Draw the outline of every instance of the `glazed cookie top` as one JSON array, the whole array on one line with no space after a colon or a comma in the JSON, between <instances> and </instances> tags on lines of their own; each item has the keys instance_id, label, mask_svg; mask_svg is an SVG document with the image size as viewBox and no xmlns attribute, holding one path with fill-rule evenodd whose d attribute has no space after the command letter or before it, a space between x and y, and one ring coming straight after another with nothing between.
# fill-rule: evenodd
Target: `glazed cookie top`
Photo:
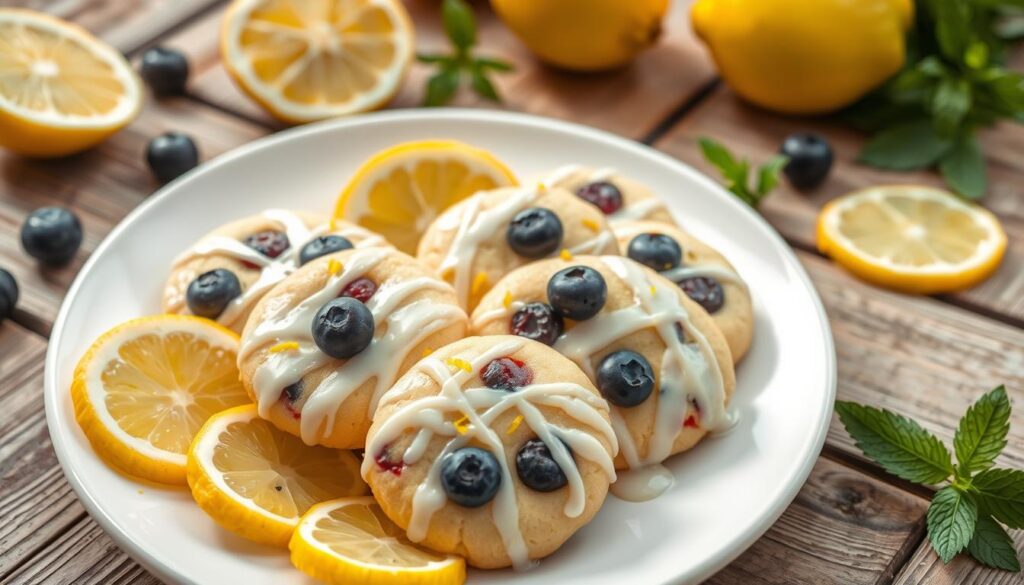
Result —
<instances>
[{"instance_id":1,"label":"glazed cookie top","mask_svg":"<svg viewBox=\"0 0 1024 585\"><path fill-rule=\"evenodd\" d=\"M622 221L645 219L676 225L662 200L652 193L648 187L622 175L611 167L593 168L577 165L565 165L554 170L541 177L540 181L550 187L564 188L598 207L613 224Z\"/></svg>"},{"instance_id":2,"label":"glazed cookie top","mask_svg":"<svg viewBox=\"0 0 1024 585\"><path fill-rule=\"evenodd\" d=\"M314 372L327 372L313 388L306 384L296 417L300 420L300 437L308 444L316 444L321 434L329 435L339 406L356 390L373 381L366 420L371 416L381 395L390 387L411 350L438 330L466 321L465 313L456 303L450 286L429 274L412 258L392 248L367 248L339 252L314 260L298 270L266 295L258 304L243 333L238 358L243 377L249 379L262 417L269 418L271 407L292 387ZM373 271L379 276L374 280L363 277Z\"/></svg>"},{"instance_id":3,"label":"glazed cookie top","mask_svg":"<svg viewBox=\"0 0 1024 585\"><path fill-rule=\"evenodd\" d=\"M239 332L242 328L251 310L263 295L302 264L319 255L343 249L390 246L382 237L356 225L340 221L331 222L327 217L307 212L271 209L260 214L237 220L215 229L175 259L163 296L164 312L182 314L195 314L213 319Z\"/></svg>"},{"instance_id":4,"label":"glazed cookie top","mask_svg":"<svg viewBox=\"0 0 1024 585\"><path fill-rule=\"evenodd\" d=\"M601 211L562 189L551 189L539 185L482 191L450 207L429 226L419 244L417 257L454 286L463 307L471 310L483 294L508 271L531 261L560 254L614 254L619 252L614 236Z\"/></svg>"}]
</instances>

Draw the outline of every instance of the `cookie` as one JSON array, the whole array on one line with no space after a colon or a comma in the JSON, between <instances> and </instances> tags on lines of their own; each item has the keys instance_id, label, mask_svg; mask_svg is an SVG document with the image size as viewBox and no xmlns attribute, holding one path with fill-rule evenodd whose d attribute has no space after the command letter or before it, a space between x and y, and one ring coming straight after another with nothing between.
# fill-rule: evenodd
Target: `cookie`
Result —
<instances>
[{"instance_id":1,"label":"cookie","mask_svg":"<svg viewBox=\"0 0 1024 585\"><path fill-rule=\"evenodd\" d=\"M649 187L622 175L612 168L592 168L579 165L566 165L548 173L540 178L541 182L550 187L567 189L581 198L599 207L612 224L622 221L637 220L643 219L677 225L662 200L653 193Z\"/></svg>"},{"instance_id":2,"label":"cookie","mask_svg":"<svg viewBox=\"0 0 1024 585\"><path fill-rule=\"evenodd\" d=\"M238 363L243 385L257 404L260 415L283 430L301 437L305 443L338 448L362 448L379 397L426 352L466 336L467 318L450 286L438 279L409 256L392 248L365 248L338 252L310 261L276 285L256 305L242 335Z\"/></svg>"},{"instance_id":3,"label":"cookie","mask_svg":"<svg viewBox=\"0 0 1024 585\"><path fill-rule=\"evenodd\" d=\"M571 260L555 259L540 261L510 272L482 300L471 316L471 332L478 335L518 335L548 343L578 365L612 405L611 415L621 449L615 463L622 470L658 465L670 455L690 449L709 431L726 429L732 422L727 406L735 386L733 365L726 340L709 315L674 284L652 270L623 256L588 257L582 256Z\"/></svg>"},{"instance_id":4,"label":"cookie","mask_svg":"<svg viewBox=\"0 0 1024 585\"><path fill-rule=\"evenodd\" d=\"M754 329L752 303L749 288L726 258L716 250L683 230L663 223L648 221L618 222L613 225L622 253L656 270L675 283L710 314L728 342L734 361L738 363L749 349Z\"/></svg>"},{"instance_id":5,"label":"cookie","mask_svg":"<svg viewBox=\"0 0 1024 585\"><path fill-rule=\"evenodd\" d=\"M419 244L417 258L454 286L463 307L470 311L482 296L508 271L534 260L567 252L573 254L618 254L617 242L601 212L563 189L548 189L537 186L504 188L480 192L448 209L429 226Z\"/></svg>"},{"instance_id":6,"label":"cookie","mask_svg":"<svg viewBox=\"0 0 1024 585\"><path fill-rule=\"evenodd\" d=\"M613 460L617 445L606 402L579 368L550 347L520 337L495 336L464 339L439 349L416 365L383 396L367 439L362 473L385 513L408 533L409 538L434 550L462 555L471 565L482 568L525 567L558 549L572 534L591 520L602 504L615 474Z\"/></svg>"},{"instance_id":7,"label":"cookie","mask_svg":"<svg viewBox=\"0 0 1024 585\"><path fill-rule=\"evenodd\" d=\"M273 209L223 225L206 235L174 261L163 293L162 304L163 312L175 314L196 314L213 319L237 332L241 332L252 309L264 294L299 266L303 249L319 236L340 236L351 246L359 248L390 246L382 237L356 225L340 221L332 222L325 216L306 212ZM220 270L202 280L205 286L189 300L188 289L199 276ZM331 238L325 243L338 246L338 240ZM306 248L308 258L311 249Z\"/></svg>"}]
</instances>

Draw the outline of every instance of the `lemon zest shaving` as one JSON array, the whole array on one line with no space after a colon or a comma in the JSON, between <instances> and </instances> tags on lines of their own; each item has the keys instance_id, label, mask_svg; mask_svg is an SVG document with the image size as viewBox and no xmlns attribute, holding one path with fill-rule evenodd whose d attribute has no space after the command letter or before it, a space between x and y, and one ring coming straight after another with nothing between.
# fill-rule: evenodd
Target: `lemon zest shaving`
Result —
<instances>
[{"instance_id":1,"label":"lemon zest shaving","mask_svg":"<svg viewBox=\"0 0 1024 585\"><path fill-rule=\"evenodd\" d=\"M652 285L650 287L650 293L652 296L656 294L657 290L656 286Z\"/></svg>"},{"instance_id":2,"label":"lemon zest shaving","mask_svg":"<svg viewBox=\"0 0 1024 585\"><path fill-rule=\"evenodd\" d=\"M471 286L471 291L473 295L479 295L487 284L488 282L488 277L486 273L482 272L478 272L475 276Z\"/></svg>"},{"instance_id":3,"label":"lemon zest shaving","mask_svg":"<svg viewBox=\"0 0 1024 585\"><path fill-rule=\"evenodd\" d=\"M471 373L472 371L472 367L470 363L465 360L458 358L453 357L445 360L445 363L451 366L464 371L464 372Z\"/></svg>"},{"instance_id":4,"label":"lemon zest shaving","mask_svg":"<svg viewBox=\"0 0 1024 585\"><path fill-rule=\"evenodd\" d=\"M336 275L343 270L343 265L337 260L333 258L329 260L327 270L332 275Z\"/></svg>"},{"instance_id":5,"label":"lemon zest shaving","mask_svg":"<svg viewBox=\"0 0 1024 585\"><path fill-rule=\"evenodd\" d=\"M521 415L517 415L507 428L506 434L511 434L519 427L523 420L523 416Z\"/></svg>"},{"instance_id":6,"label":"lemon zest shaving","mask_svg":"<svg viewBox=\"0 0 1024 585\"><path fill-rule=\"evenodd\" d=\"M560 256L563 260L568 261L572 260L573 256L571 252L567 249L562 249L560 253Z\"/></svg>"},{"instance_id":7,"label":"lemon zest shaving","mask_svg":"<svg viewBox=\"0 0 1024 585\"><path fill-rule=\"evenodd\" d=\"M285 341L277 344L269 348L269 353L277 353L287 351L293 351L298 350L300 346L299 346L298 342L292 341Z\"/></svg>"},{"instance_id":8,"label":"lemon zest shaving","mask_svg":"<svg viewBox=\"0 0 1024 585\"><path fill-rule=\"evenodd\" d=\"M513 299L511 291L506 291L506 292L503 298L503 305L506 309L510 308L512 303Z\"/></svg>"},{"instance_id":9,"label":"lemon zest shaving","mask_svg":"<svg viewBox=\"0 0 1024 585\"><path fill-rule=\"evenodd\" d=\"M594 232L600 232L601 228L600 224L595 220L588 218L582 219L582 224L589 229Z\"/></svg>"},{"instance_id":10,"label":"lemon zest shaving","mask_svg":"<svg viewBox=\"0 0 1024 585\"><path fill-rule=\"evenodd\" d=\"M453 425L458 433L461 435L465 435L468 431L469 426L469 421L468 417L464 415L459 419L454 422Z\"/></svg>"}]
</instances>

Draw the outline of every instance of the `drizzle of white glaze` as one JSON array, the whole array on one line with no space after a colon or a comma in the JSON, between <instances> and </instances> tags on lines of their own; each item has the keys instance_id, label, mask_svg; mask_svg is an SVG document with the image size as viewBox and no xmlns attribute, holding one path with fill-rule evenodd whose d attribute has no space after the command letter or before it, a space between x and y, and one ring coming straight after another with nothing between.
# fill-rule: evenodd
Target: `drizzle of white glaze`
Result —
<instances>
[{"instance_id":1,"label":"drizzle of white glaze","mask_svg":"<svg viewBox=\"0 0 1024 585\"><path fill-rule=\"evenodd\" d=\"M570 494L563 511L568 518L577 517L584 511L586 496L581 474L569 449L576 455L599 465L611 481L615 480L613 457L617 448L615 432L601 414L608 411L604 400L579 385L568 383L531 384L514 392L484 388L462 389L465 382L493 359L512 354L523 346L524 341L512 340L500 343L472 359L470 373L458 368L454 373L437 357L427 357L381 399L383 403L395 401L411 390L425 375L441 386L439 394L417 399L403 405L383 420L368 443L362 466L362 476L367 479L378 454L409 429L415 429L416 436L401 456L406 465L416 464L423 456L430 441L435 435L449 439L413 495L411 519L407 531L409 539L417 543L425 538L432 516L445 505L446 498L440 479L442 463L447 455L472 442L483 445L495 456L501 468L502 480L492 505L492 518L514 567L519 570L531 567L528 550L519 526L519 516L510 467L502 440L503 432L490 427L502 413L517 409L524 422L546 444L567 478ZM556 408L602 435L612 448L611 453L593 434L548 423L541 410L541 406ZM468 424L460 430L451 422L464 416Z\"/></svg>"},{"instance_id":2,"label":"drizzle of white glaze","mask_svg":"<svg viewBox=\"0 0 1024 585\"><path fill-rule=\"evenodd\" d=\"M607 167L588 169L580 165L571 164L559 167L544 177L541 182L550 187L560 187L567 188L573 191L586 183L613 180L618 174L615 168ZM643 219L649 217L657 211L665 209L665 203L656 197L652 197L627 204L612 214L608 215L608 221L614 224L623 221Z\"/></svg>"},{"instance_id":3,"label":"drizzle of white glaze","mask_svg":"<svg viewBox=\"0 0 1024 585\"><path fill-rule=\"evenodd\" d=\"M662 464L651 464L644 467L619 473L616 482L611 485L610 491L617 497L624 500L638 502L647 501L658 497L674 485L675 479L671 472Z\"/></svg>"}]
</instances>

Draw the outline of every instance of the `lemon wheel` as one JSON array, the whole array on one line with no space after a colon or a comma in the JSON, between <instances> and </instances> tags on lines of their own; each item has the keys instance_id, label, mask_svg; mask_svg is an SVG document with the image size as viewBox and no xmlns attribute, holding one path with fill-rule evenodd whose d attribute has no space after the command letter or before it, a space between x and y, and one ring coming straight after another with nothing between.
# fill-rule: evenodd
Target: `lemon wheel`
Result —
<instances>
[{"instance_id":1,"label":"lemon wheel","mask_svg":"<svg viewBox=\"0 0 1024 585\"><path fill-rule=\"evenodd\" d=\"M341 194L335 210L335 218L352 221L381 234L402 251L415 255L418 241L429 224L447 207L479 191L518 184L509 168L488 151L456 141L428 140L400 144L377 153L359 168Z\"/></svg>"},{"instance_id":2,"label":"lemon wheel","mask_svg":"<svg viewBox=\"0 0 1024 585\"><path fill-rule=\"evenodd\" d=\"M129 64L120 53L78 26L32 10L0 8L0 145L25 155L47 157L66 155L88 148L125 126L137 115L142 103L141 85Z\"/></svg>"},{"instance_id":3,"label":"lemon wheel","mask_svg":"<svg viewBox=\"0 0 1024 585\"><path fill-rule=\"evenodd\" d=\"M80 360L74 374L71 393L78 423L98 454L116 468L130 475L156 482L185 485L186 455L193 437L208 418L215 413L250 401L240 381L236 361L238 338L236 334L210 321L194 317L163 315L129 321L110 330L97 339Z\"/></svg>"},{"instance_id":4,"label":"lemon wheel","mask_svg":"<svg viewBox=\"0 0 1024 585\"><path fill-rule=\"evenodd\" d=\"M197 504L221 526L249 540L281 547L286 546L301 516L314 504L335 498L365 494L368 489L359 474L359 461L351 452L304 444L299 438L279 430L270 423L258 417L256 405L245 405L222 412L208 420L195 438L188 454L188 485Z\"/></svg>"},{"instance_id":5,"label":"lemon wheel","mask_svg":"<svg viewBox=\"0 0 1024 585\"><path fill-rule=\"evenodd\" d=\"M367 585L458 585L464 582L466 574L465 561L460 557L431 552L420 548L409 542L402 530L387 517L371 496L340 499L319 504L308 511L295 531L289 544L293 564L305 573L320 581L334 585L346 585L356 583Z\"/></svg>"},{"instance_id":6,"label":"lemon wheel","mask_svg":"<svg viewBox=\"0 0 1024 585\"><path fill-rule=\"evenodd\" d=\"M853 273L870 282L897 290L925 294L932 294L968 288L987 278L998 266L1005 252L1007 238L997 218L979 206L966 202L943 190L917 186L882 186L852 193L830 202L820 213L817 229L819 249Z\"/></svg>"}]
</instances>

